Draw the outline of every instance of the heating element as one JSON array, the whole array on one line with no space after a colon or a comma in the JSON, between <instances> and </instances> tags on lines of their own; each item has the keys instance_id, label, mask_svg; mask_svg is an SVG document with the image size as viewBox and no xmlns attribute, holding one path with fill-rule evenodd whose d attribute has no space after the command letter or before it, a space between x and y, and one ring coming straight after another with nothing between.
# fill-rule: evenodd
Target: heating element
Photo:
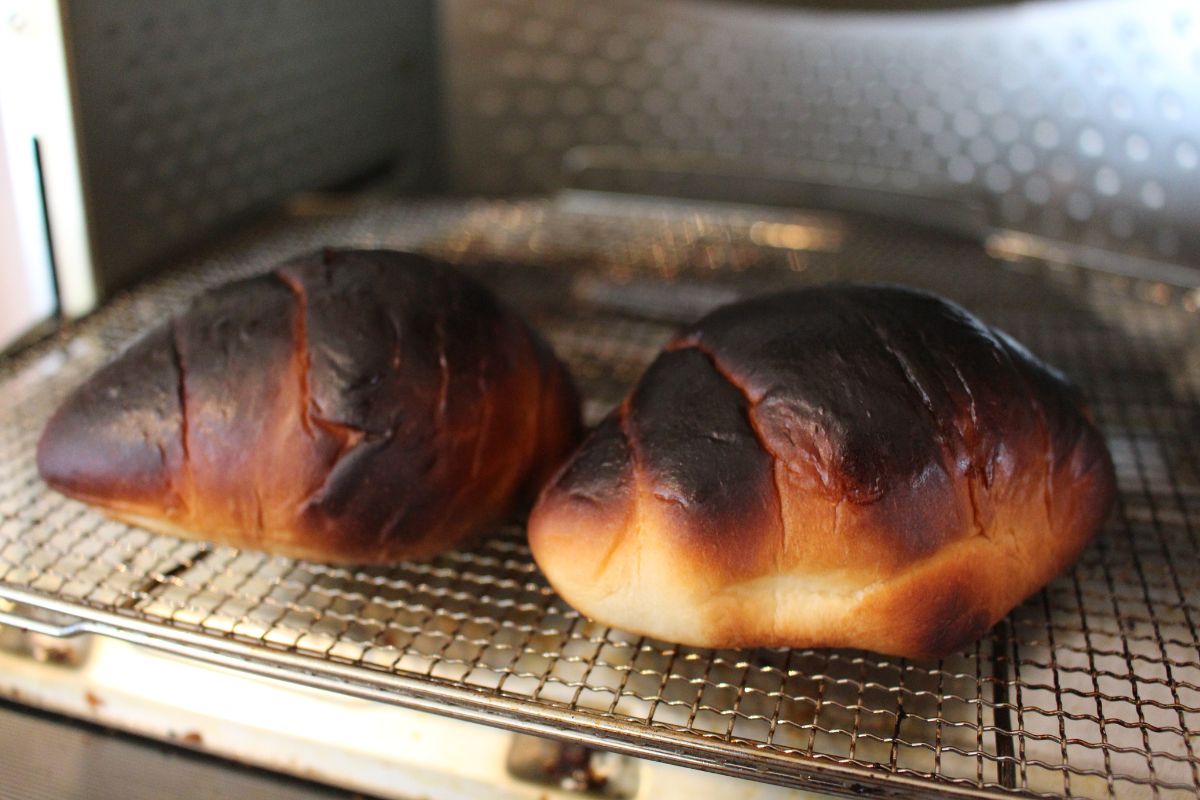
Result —
<instances>
[{"instance_id":1,"label":"heating element","mask_svg":"<svg viewBox=\"0 0 1200 800\"><path fill-rule=\"evenodd\" d=\"M1200 638L1197 634L1200 536L1200 293L1186 287L1079 269L1008 235L979 243L888 223L831 214L575 194L554 199L511 202L313 201L210 248L0 367L0 620L56 635L99 633L307 685L741 777L848 795L909 796L937 792L976 796L1192 797L1200 788ZM440 253L489 283L548 337L580 382L590 423L615 404L678 326L725 302L754 293L833 280L889 280L939 291L1008 331L1079 384L1113 451L1120 491L1113 514L1074 570L1027 601L982 639L941 662L920 663L847 650L708 651L639 637L591 622L565 605L536 570L518 523L435 561L369 569L333 567L156 536L117 522L48 490L35 475L34 447L43 423L65 394L125 344L209 285L269 268L278 260L321 245L388 246Z\"/></svg>"}]
</instances>

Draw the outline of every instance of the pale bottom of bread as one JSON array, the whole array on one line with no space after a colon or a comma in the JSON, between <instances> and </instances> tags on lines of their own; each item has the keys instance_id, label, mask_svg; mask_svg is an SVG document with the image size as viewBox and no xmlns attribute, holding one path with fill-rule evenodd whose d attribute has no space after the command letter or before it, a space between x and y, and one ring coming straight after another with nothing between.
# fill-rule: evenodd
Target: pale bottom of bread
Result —
<instances>
[{"instance_id":1,"label":"pale bottom of bread","mask_svg":"<svg viewBox=\"0 0 1200 800\"><path fill-rule=\"evenodd\" d=\"M410 547L401 549L394 544L384 544L374 552L359 550L349 551L332 543L323 546L313 537L299 537L289 531L269 532L255 532L253 541L243 532L224 532L217 530L196 531L180 525L166 518L113 509L106 509L109 516L126 523L156 533L183 539L264 552L270 555L330 564L349 565L379 564L427 560L451 547L456 542L470 537L461 535L452 543L445 537L434 537L432 544L418 548Z\"/></svg>"},{"instance_id":2,"label":"pale bottom of bread","mask_svg":"<svg viewBox=\"0 0 1200 800\"><path fill-rule=\"evenodd\" d=\"M168 519L123 511L109 510L109 515L123 522L152 532L177 538L214 544L257 549L253 543L235 541L218 533L206 531L202 533L178 525ZM326 560L330 554L319 552L315 549L296 542L289 536L281 533L273 536L265 532L261 537L275 541L275 545L272 549L272 554L300 559L318 561Z\"/></svg>"},{"instance_id":3,"label":"pale bottom of bread","mask_svg":"<svg viewBox=\"0 0 1200 800\"><path fill-rule=\"evenodd\" d=\"M570 564L559 561L562 550L535 552L555 588L567 602L591 618L637 634L693 646L717 648L768 647L852 647L918 659L937 658L983 635L1016 605L1066 569L1076 559L1097 522L1094 509L1074 508L1059 518L1069 530L1053 530L1046 505L1038 498L995 518L985 532L970 534L880 579L867 581L851 560L842 571L787 571L729 584L706 579L705 570L688 555L672 549L670 536L643 534L634 522L618 535L624 543L611 549L608 558L590 562L601 567L588 580L582 579L586 561L577 550ZM1081 498L1090 498L1089 486L1079 493ZM1089 485L1095 476L1086 476L1082 482Z\"/></svg>"},{"instance_id":4,"label":"pale bottom of bread","mask_svg":"<svg viewBox=\"0 0 1200 800\"><path fill-rule=\"evenodd\" d=\"M614 591L588 596L577 587L557 587L567 601L594 618L638 634L699 647L736 648L751 646L810 647L856 647L917 658L943 654L947 648L979 637L1008 612L1014 583L1027 595L1056 573L1029 563L999 597L987 590L999 572L1010 572L1019 568L1013 555L1002 551L989 539L980 537L950 545L925 561L889 579L858 587L802 573L775 575L730 585L706 596L696 596L693 584L680 582L678 573L669 568L670 562L646 556L636 577Z\"/></svg>"}]
</instances>

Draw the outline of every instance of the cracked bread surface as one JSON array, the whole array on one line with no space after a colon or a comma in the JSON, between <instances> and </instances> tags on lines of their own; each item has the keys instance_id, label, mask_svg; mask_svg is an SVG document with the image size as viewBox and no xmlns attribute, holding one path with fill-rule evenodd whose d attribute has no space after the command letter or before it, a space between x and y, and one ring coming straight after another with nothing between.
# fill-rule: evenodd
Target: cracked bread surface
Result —
<instances>
[{"instance_id":1,"label":"cracked bread surface","mask_svg":"<svg viewBox=\"0 0 1200 800\"><path fill-rule=\"evenodd\" d=\"M760 297L718 309L671 341L622 404L596 429L543 492L529 523L531 552L556 589L579 610L597 620L646 635L698 646L842 646L918 658L938 657L981 635L1018 603L1072 563L1108 513L1114 493L1114 470L1105 444L1068 380L1009 338L943 298L901 287L850 283Z\"/></svg>"},{"instance_id":2,"label":"cracked bread surface","mask_svg":"<svg viewBox=\"0 0 1200 800\"><path fill-rule=\"evenodd\" d=\"M565 368L538 337L481 285L443 263L422 256L385 251L327 250L293 259L260 276L229 284L202 295L186 312L146 335L81 386L51 418L38 445L38 469L50 486L140 526L175 535L330 562L378 563L430 556L510 514L523 493L533 494L577 439L580 427L578 398Z\"/></svg>"}]
</instances>

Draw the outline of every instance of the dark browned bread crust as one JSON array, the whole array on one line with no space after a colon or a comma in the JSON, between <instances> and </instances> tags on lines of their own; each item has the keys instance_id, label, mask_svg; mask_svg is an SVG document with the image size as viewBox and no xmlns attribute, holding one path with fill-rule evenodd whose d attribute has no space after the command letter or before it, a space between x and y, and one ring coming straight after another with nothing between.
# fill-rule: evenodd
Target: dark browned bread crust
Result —
<instances>
[{"instance_id":1,"label":"dark browned bread crust","mask_svg":"<svg viewBox=\"0 0 1200 800\"><path fill-rule=\"evenodd\" d=\"M1114 492L1113 468L1102 438L1083 413L1077 394L1064 378L1012 340L939 297L897 287L841 285L769 296L721 308L676 338L643 377L628 399L594 432L543 494L530 520L532 553L557 589L582 611L608 623L661 637L704 646L855 646L914 657L941 655L982 632L1073 561L1107 514Z\"/></svg>"},{"instance_id":2,"label":"dark browned bread crust","mask_svg":"<svg viewBox=\"0 0 1200 800\"><path fill-rule=\"evenodd\" d=\"M38 466L46 482L68 494L104 507L119 516L165 532L326 561L369 563L432 555L510 513L519 495L555 467L579 435L579 402L569 377L548 347L485 288L442 263L411 254L377 251L328 250L286 262L269 274L234 283L204 295L184 314L144 338L82 386L49 421L39 446Z\"/></svg>"}]
</instances>

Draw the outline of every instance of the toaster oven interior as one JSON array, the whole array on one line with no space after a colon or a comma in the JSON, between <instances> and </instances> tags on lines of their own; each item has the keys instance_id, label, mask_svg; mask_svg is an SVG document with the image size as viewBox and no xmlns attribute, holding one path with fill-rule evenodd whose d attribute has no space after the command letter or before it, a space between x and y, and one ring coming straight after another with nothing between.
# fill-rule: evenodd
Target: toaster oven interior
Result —
<instances>
[{"instance_id":1,"label":"toaster oven interior","mask_svg":"<svg viewBox=\"0 0 1200 800\"><path fill-rule=\"evenodd\" d=\"M477 0L260 3L62 0L62 13L88 240L60 247L67 224L49 225L60 274L86 275L102 305L37 343L0 356L0 622L61 641L95 634L275 681L740 778L846 796L1194 797L1200 790L1200 564L1200 181L1200 16L1189 2L1112 0L853 3ZM710 651L630 635L585 619L558 598L532 563L519 518L469 547L428 562L355 570L152 536L48 491L36 474L33 448L48 413L101 363L205 289L321 246L394 247L439 255L486 282L544 333L579 381L589 424L617 403L673 332L718 305L757 293L842 279L892 281L940 292L1013 335L1080 385L1114 457L1120 491L1112 516L1078 563L967 649L924 664L842 649ZM47 197L55 201L63 152L43 141Z\"/></svg>"}]
</instances>

